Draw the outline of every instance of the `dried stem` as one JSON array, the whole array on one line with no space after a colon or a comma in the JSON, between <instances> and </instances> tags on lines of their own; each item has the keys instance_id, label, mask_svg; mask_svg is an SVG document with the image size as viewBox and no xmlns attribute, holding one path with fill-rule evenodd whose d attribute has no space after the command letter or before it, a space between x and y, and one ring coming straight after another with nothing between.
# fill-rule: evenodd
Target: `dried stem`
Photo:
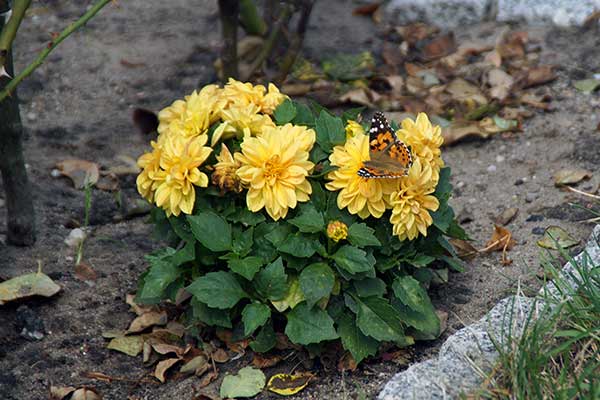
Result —
<instances>
[{"instance_id":1,"label":"dried stem","mask_svg":"<svg viewBox=\"0 0 600 400\"><path fill-rule=\"evenodd\" d=\"M302 46L312 10L315 0L303 0L300 6L301 12L295 35L292 37L290 45L285 55L281 64L280 71L277 81L281 83L285 80L297 58Z\"/></svg>"},{"instance_id":2,"label":"dried stem","mask_svg":"<svg viewBox=\"0 0 600 400\"><path fill-rule=\"evenodd\" d=\"M61 32L57 37L53 39L31 64L30 64L18 75L7 84L0 93L0 103L13 92L20 82L36 70L44 61L51 52L65 39L78 29L83 26L93 17L106 5L113 0L99 0L96 4L91 7L84 15Z\"/></svg>"},{"instance_id":3,"label":"dried stem","mask_svg":"<svg viewBox=\"0 0 600 400\"><path fill-rule=\"evenodd\" d=\"M566 186L567 190L581 195L595 199L600 199L600 196L587 192L579 190L575 188L570 186Z\"/></svg>"},{"instance_id":4,"label":"dried stem","mask_svg":"<svg viewBox=\"0 0 600 400\"><path fill-rule=\"evenodd\" d=\"M225 82L231 77L237 79L239 75L237 51L237 33L239 9L239 0L219 0L218 2L221 22L222 26L223 48L221 58L223 69L223 82Z\"/></svg>"}]
</instances>

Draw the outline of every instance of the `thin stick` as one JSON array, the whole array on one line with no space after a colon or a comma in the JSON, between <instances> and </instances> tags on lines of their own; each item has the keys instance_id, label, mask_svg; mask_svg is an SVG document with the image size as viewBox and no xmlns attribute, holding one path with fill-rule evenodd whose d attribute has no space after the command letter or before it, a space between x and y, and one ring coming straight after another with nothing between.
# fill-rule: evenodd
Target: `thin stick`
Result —
<instances>
[{"instance_id":1,"label":"thin stick","mask_svg":"<svg viewBox=\"0 0 600 400\"><path fill-rule=\"evenodd\" d=\"M11 16L6 23L0 33L0 67L4 67L7 55L11 47L25 13L31 2L31 0L14 0Z\"/></svg>"},{"instance_id":2,"label":"thin stick","mask_svg":"<svg viewBox=\"0 0 600 400\"><path fill-rule=\"evenodd\" d=\"M223 72L223 83L227 82L229 77L237 79L239 75L237 48L237 32L239 9L239 4L238 0L218 0L220 17L222 26L223 48L221 57Z\"/></svg>"},{"instance_id":3,"label":"thin stick","mask_svg":"<svg viewBox=\"0 0 600 400\"><path fill-rule=\"evenodd\" d=\"M28 65L25 69L6 85L6 86L0 93L0 102L4 100L7 96L11 95L12 92L19 84L22 81L32 73L40 66L41 66L47 57L60 43L74 32L84 25L93 17L106 5L113 0L100 0L93 6L80 18L65 29L55 38L47 46L32 63Z\"/></svg>"},{"instance_id":4,"label":"thin stick","mask_svg":"<svg viewBox=\"0 0 600 400\"><path fill-rule=\"evenodd\" d=\"M599 199L600 201L600 196L587 192L579 190L570 186L566 186L567 190L571 191L575 193L581 194L581 195L595 199Z\"/></svg>"},{"instance_id":5,"label":"thin stick","mask_svg":"<svg viewBox=\"0 0 600 400\"><path fill-rule=\"evenodd\" d=\"M302 46L307 28L311 12L314 5L314 0L304 0L301 6L301 14L298 23L296 33L292 39L288 50L284 56L277 81L281 83L285 80L296 60Z\"/></svg>"}]
</instances>

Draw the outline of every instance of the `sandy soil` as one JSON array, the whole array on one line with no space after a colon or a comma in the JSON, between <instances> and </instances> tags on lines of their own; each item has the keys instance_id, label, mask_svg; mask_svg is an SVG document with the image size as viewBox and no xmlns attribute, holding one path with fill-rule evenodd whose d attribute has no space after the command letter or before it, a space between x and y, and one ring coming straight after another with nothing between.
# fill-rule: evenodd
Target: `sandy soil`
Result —
<instances>
[{"instance_id":1,"label":"sandy soil","mask_svg":"<svg viewBox=\"0 0 600 400\"><path fill-rule=\"evenodd\" d=\"M84 195L63 178L52 178L50 173L56 163L67 158L89 159L107 167L119 165L120 154L135 158L147 148L147 140L135 132L130 121L132 107L143 106L157 110L201 85L215 80L211 65L218 49L219 27L215 1L172 0L168 2L132 0L109 6L81 32L68 39L19 89L26 132L26 156L33 185L38 222L38 241L32 249L0 245L0 278L7 278L35 270L40 259L46 272L64 288L55 298L30 300L24 303L43 321L47 334L41 341L29 341L19 336L19 303L0 307L0 399L47 399L49 384L94 386L107 399L192 399L197 377L159 385L93 381L80 376L83 371L95 371L136 380L149 372L139 359L107 350L101 331L126 327L132 318L124 301L126 294L135 291L137 276L146 268L143 255L160 246L143 217L114 222L136 195L133 175L121 180L122 200L107 192L94 190L91 222L95 229L85 245L85 257L99 275L93 287L75 278L71 250L63 242L75 222L83 220ZM502 267L499 253L481 257L470 263L465 273L451 275L449 284L432 293L437 306L450 314L447 334L481 317L495 302L520 288L526 292L539 287L537 233L548 225L559 225L583 241L593 228L579 221L589 216L567 204L577 198L553 187L552 174L565 167L582 167L596 172L581 188L589 191L600 184L600 135L598 131L600 95L584 95L574 89L571 81L584 78L591 68L600 64L600 35L596 32L524 27L541 40L544 61L557 65L560 78L548 87L539 88L554 96L555 112L539 113L525 123L524 131L512 137L460 144L445 151L444 158L453 169L456 191L453 206L473 220L463 225L478 245L483 245L491 235L494 217L507 207L519 207L519 214L509 227L518 244L510 254L513 264ZM306 55L313 58L335 51L380 50L382 39L371 20L350 15L354 2L339 0L318 3L306 42ZM309 399L371 398L386 380L401 368L393 363L367 363L354 373L342 375L335 371L318 371L318 380L296 397ZM15 45L18 69L42 49L51 36L82 12L90 2L48 0L35 3L30 17L25 22ZM457 31L459 40L475 37L491 39L504 27L489 23ZM441 340L416 346L414 360L436 351ZM221 369L235 371L248 360L243 359ZM0 211L0 234L4 234L5 210ZM214 394L218 383L204 390ZM294 363L280 367L290 370Z\"/></svg>"}]
</instances>

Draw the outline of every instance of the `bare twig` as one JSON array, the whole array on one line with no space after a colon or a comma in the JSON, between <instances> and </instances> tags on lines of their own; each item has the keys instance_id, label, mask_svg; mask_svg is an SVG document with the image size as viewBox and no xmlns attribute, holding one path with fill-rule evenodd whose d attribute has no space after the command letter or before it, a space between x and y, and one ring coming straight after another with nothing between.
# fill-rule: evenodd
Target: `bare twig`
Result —
<instances>
[{"instance_id":1,"label":"bare twig","mask_svg":"<svg viewBox=\"0 0 600 400\"><path fill-rule=\"evenodd\" d=\"M12 14L0 32L0 67L4 67L8 52L11 48L18 29L27 9L32 1L30 0L15 0L12 9ZM3 5L0 3L0 9L4 9ZM6 4L6 0L2 1Z\"/></svg>"},{"instance_id":2,"label":"bare twig","mask_svg":"<svg viewBox=\"0 0 600 400\"><path fill-rule=\"evenodd\" d=\"M221 58L223 69L223 82L227 82L229 77L237 79L239 75L237 51L237 32L239 9L239 0L218 0L221 23L222 25L223 49Z\"/></svg>"},{"instance_id":3,"label":"bare twig","mask_svg":"<svg viewBox=\"0 0 600 400\"><path fill-rule=\"evenodd\" d=\"M280 71L277 81L282 84L295 62L303 43L309 20L314 4L314 0L303 0L300 7L301 12L295 35L292 37L290 45L285 55L281 64Z\"/></svg>"},{"instance_id":4,"label":"bare twig","mask_svg":"<svg viewBox=\"0 0 600 400\"><path fill-rule=\"evenodd\" d=\"M36 70L41 65L47 57L60 43L74 32L83 26L93 17L106 5L113 0L100 0L95 4L81 17L62 31L58 36L51 41L48 45L38 56L38 57L13 79L8 83L0 93L0 102L1 102L14 91L18 84Z\"/></svg>"},{"instance_id":5,"label":"bare twig","mask_svg":"<svg viewBox=\"0 0 600 400\"><path fill-rule=\"evenodd\" d=\"M600 196L588 192L582 191L570 186L566 186L567 190L587 197L600 200Z\"/></svg>"}]
</instances>

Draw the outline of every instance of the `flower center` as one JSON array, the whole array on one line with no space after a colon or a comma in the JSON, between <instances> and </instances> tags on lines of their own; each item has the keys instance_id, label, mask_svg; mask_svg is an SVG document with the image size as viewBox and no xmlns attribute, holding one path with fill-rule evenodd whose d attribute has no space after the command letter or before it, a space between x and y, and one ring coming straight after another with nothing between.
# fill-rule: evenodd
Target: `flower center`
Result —
<instances>
[{"instance_id":1,"label":"flower center","mask_svg":"<svg viewBox=\"0 0 600 400\"><path fill-rule=\"evenodd\" d=\"M280 155L273 155L265 162L263 167L264 173L264 178L269 179L278 178L283 168L280 162Z\"/></svg>"}]
</instances>

